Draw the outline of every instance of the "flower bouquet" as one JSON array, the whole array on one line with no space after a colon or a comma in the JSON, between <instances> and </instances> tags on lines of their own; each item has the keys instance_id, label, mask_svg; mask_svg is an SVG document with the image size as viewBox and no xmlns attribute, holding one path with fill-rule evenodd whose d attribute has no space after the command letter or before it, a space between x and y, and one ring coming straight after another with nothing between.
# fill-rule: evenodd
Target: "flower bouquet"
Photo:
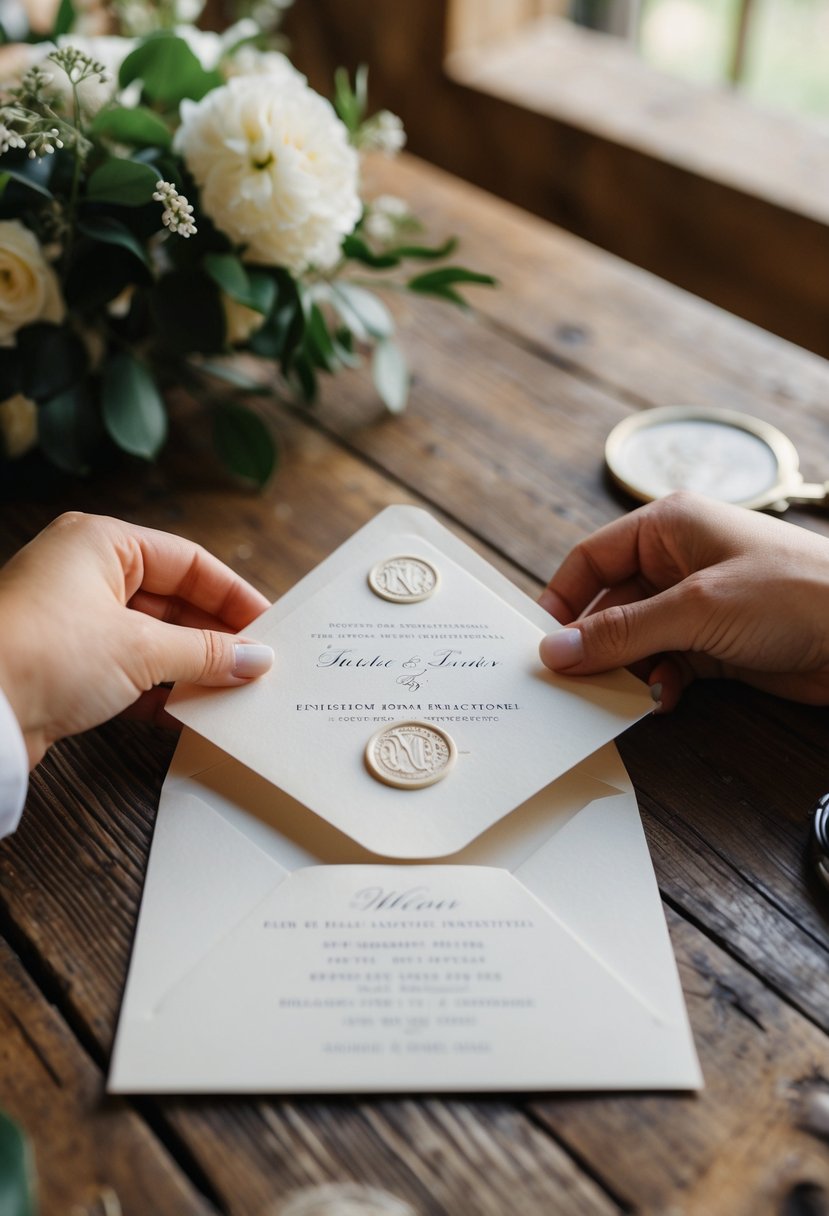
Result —
<instances>
[{"instance_id":1,"label":"flower bouquet","mask_svg":"<svg viewBox=\"0 0 829 1216\"><path fill-rule=\"evenodd\" d=\"M391 412L404 409L410 378L390 313L366 279L462 305L457 285L494 280L446 262L456 242L430 247L417 241L417 222L399 198L361 198L360 153L368 148L394 153L405 141L400 121L388 112L366 116L366 73L337 73L333 104L312 90L283 54L257 46L257 27L244 22L221 36L183 26L141 37L74 38L57 28L51 42L25 48L29 61L0 96L0 436L5 459L15 459L34 446L63 471L81 475L100 467L119 450L151 461L167 435L166 387L189 386L206 406L217 452L231 472L260 485L268 479L276 462L275 441L260 412L245 404L247 394L263 392L263 380L240 365L239 351L267 361L267 391L279 398L314 402L319 377L370 359L375 390ZM71 6L62 4L58 24L71 22Z\"/></svg>"}]
</instances>

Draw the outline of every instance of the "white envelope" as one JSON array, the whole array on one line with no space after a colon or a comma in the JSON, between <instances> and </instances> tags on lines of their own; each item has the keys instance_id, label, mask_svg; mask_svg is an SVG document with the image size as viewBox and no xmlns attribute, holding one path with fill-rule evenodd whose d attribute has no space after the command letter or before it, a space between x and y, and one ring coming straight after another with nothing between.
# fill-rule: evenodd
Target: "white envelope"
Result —
<instances>
[{"instance_id":1,"label":"white envelope","mask_svg":"<svg viewBox=\"0 0 829 1216\"><path fill-rule=\"evenodd\" d=\"M134 949L112 1060L109 1089L116 1092L335 1092L698 1088L702 1081L633 789L610 739L652 707L645 691L626 673L568 682L540 668L536 643L552 624L546 613L425 512L397 506L381 513L244 632L277 648L273 674L235 690L175 690L172 710L187 724L163 788ZM447 778L425 789L398 791L376 781L362 762L362 746L381 720L405 717L439 722L458 742L458 762ZM441 570L440 593L418 605L388 604L374 597L364 577L377 558L413 552Z\"/></svg>"}]
</instances>

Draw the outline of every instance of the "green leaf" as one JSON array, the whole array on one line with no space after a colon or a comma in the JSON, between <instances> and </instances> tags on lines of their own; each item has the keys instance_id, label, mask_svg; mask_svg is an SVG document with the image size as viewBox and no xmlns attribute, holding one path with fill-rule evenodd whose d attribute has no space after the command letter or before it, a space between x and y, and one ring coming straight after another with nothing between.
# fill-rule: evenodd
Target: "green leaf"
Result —
<instances>
[{"instance_id":1,"label":"green leaf","mask_svg":"<svg viewBox=\"0 0 829 1216\"><path fill-rule=\"evenodd\" d=\"M49 199L54 197L53 193L35 176L33 171L28 172L21 168L10 167L4 164L3 169L4 176ZM37 165L38 161L31 161L33 167Z\"/></svg>"},{"instance_id":2,"label":"green leaf","mask_svg":"<svg viewBox=\"0 0 829 1216\"><path fill-rule=\"evenodd\" d=\"M30 1146L20 1127L6 1115L0 1111L0 1211L5 1216L36 1216L34 1157Z\"/></svg>"},{"instance_id":3,"label":"green leaf","mask_svg":"<svg viewBox=\"0 0 829 1216\"><path fill-rule=\"evenodd\" d=\"M161 32L149 36L124 59L119 72L119 82L121 89L136 80L142 81L144 91L150 100L172 108L185 98L199 100L211 90L225 83L219 71L206 71L185 40L169 33Z\"/></svg>"},{"instance_id":4,"label":"green leaf","mask_svg":"<svg viewBox=\"0 0 829 1216\"><path fill-rule=\"evenodd\" d=\"M170 148L172 141L171 134L167 126L160 117L145 107L140 106L130 109L125 107L118 106L98 112L92 124L92 134L108 137L120 143L163 148Z\"/></svg>"},{"instance_id":5,"label":"green leaf","mask_svg":"<svg viewBox=\"0 0 829 1216\"><path fill-rule=\"evenodd\" d=\"M68 389L79 382L87 372L87 353L80 338L65 326L59 326L48 323L38 323L19 330L17 337L17 346L22 364L22 392L35 401L45 401Z\"/></svg>"},{"instance_id":6,"label":"green leaf","mask_svg":"<svg viewBox=\"0 0 829 1216\"><path fill-rule=\"evenodd\" d=\"M134 160L112 157L107 160L92 173L87 184L86 201L115 203L128 206L138 206L151 202L158 178L157 170L146 164Z\"/></svg>"},{"instance_id":7,"label":"green leaf","mask_svg":"<svg viewBox=\"0 0 829 1216\"><path fill-rule=\"evenodd\" d=\"M305 334L305 347L306 353L312 364L332 373L338 366L337 354L323 314L317 305L312 303L307 315Z\"/></svg>"},{"instance_id":8,"label":"green leaf","mask_svg":"<svg viewBox=\"0 0 829 1216\"><path fill-rule=\"evenodd\" d=\"M273 438L259 416L244 406L228 403L221 403L214 412L213 433L215 450L224 464L232 473L254 483L261 488L265 485L276 467L277 454Z\"/></svg>"},{"instance_id":9,"label":"green leaf","mask_svg":"<svg viewBox=\"0 0 829 1216\"><path fill-rule=\"evenodd\" d=\"M387 252L399 258L426 260L438 260L448 256L457 248L458 238L453 237L448 239L441 245L432 247L420 245L403 245L395 247Z\"/></svg>"},{"instance_id":10,"label":"green leaf","mask_svg":"<svg viewBox=\"0 0 829 1216\"><path fill-rule=\"evenodd\" d=\"M125 224L111 217L105 216L97 216L79 220L77 226L79 231L93 240L101 243L117 245L129 251L149 269L151 265L147 252L139 240Z\"/></svg>"},{"instance_id":11,"label":"green leaf","mask_svg":"<svg viewBox=\"0 0 829 1216\"><path fill-rule=\"evenodd\" d=\"M378 343L374 351L372 361L372 373L375 386L379 395L391 413L401 413L405 409L408 397L410 382L410 373L403 353L396 344L387 339Z\"/></svg>"},{"instance_id":12,"label":"green leaf","mask_svg":"<svg viewBox=\"0 0 829 1216\"><path fill-rule=\"evenodd\" d=\"M388 338L394 331L394 323L386 307L376 296L362 288L348 283L331 284L329 296L330 301L348 327L360 341L366 341L373 337L379 339Z\"/></svg>"},{"instance_id":13,"label":"green leaf","mask_svg":"<svg viewBox=\"0 0 829 1216\"><path fill-rule=\"evenodd\" d=\"M95 409L86 384L81 384L55 396L40 408L38 418L38 437L40 446L49 461L62 471L78 476L85 476L91 471L93 458L102 438L100 419Z\"/></svg>"},{"instance_id":14,"label":"green leaf","mask_svg":"<svg viewBox=\"0 0 829 1216\"><path fill-rule=\"evenodd\" d=\"M335 85L334 108L343 123L351 134L355 134L362 122L367 104L367 86L368 68L362 64L356 71L354 88L352 89L349 74L345 68L337 68L334 79Z\"/></svg>"},{"instance_id":15,"label":"green leaf","mask_svg":"<svg viewBox=\"0 0 829 1216\"><path fill-rule=\"evenodd\" d=\"M72 0L61 0L54 22L51 34L51 40L56 41L61 36L70 32L73 26L76 17L75 8Z\"/></svg>"},{"instance_id":16,"label":"green leaf","mask_svg":"<svg viewBox=\"0 0 829 1216\"><path fill-rule=\"evenodd\" d=\"M385 269L399 265L400 257L393 252L375 253L362 238L352 234L345 237L342 244L342 251L344 256L360 262L374 269Z\"/></svg>"},{"instance_id":17,"label":"green leaf","mask_svg":"<svg viewBox=\"0 0 829 1216\"><path fill-rule=\"evenodd\" d=\"M312 404L317 399L317 378L313 367L308 359L301 351L294 356L292 363L292 378L298 390L307 403Z\"/></svg>"},{"instance_id":18,"label":"green leaf","mask_svg":"<svg viewBox=\"0 0 829 1216\"><path fill-rule=\"evenodd\" d=\"M230 363L222 363L209 360L193 361L192 366L201 372L252 395L271 396L272 390L269 386L251 378L240 371Z\"/></svg>"},{"instance_id":19,"label":"green leaf","mask_svg":"<svg viewBox=\"0 0 829 1216\"><path fill-rule=\"evenodd\" d=\"M406 286L412 292L440 297L465 308L469 306L460 294L453 289L455 283L473 283L492 286L496 286L496 280L491 276L477 273L458 267L446 267L425 273L409 280Z\"/></svg>"},{"instance_id":20,"label":"green leaf","mask_svg":"<svg viewBox=\"0 0 829 1216\"><path fill-rule=\"evenodd\" d=\"M111 357L105 365L102 382L102 410L105 426L110 436L122 450L148 460L154 459L163 444L167 433L167 421L165 407L155 383L146 366L129 354L120 353Z\"/></svg>"},{"instance_id":21,"label":"green leaf","mask_svg":"<svg viewBox=\"0 0 829 1216\"><path fill-rule=\"evenodd\" d=\"M204 259L204 268L217 285L229 296L236 301L266 316L272 311L277 295L277 286L273 278L265 273L248 270L235 254L210 253Z\"/></svg>"}]
</instances>

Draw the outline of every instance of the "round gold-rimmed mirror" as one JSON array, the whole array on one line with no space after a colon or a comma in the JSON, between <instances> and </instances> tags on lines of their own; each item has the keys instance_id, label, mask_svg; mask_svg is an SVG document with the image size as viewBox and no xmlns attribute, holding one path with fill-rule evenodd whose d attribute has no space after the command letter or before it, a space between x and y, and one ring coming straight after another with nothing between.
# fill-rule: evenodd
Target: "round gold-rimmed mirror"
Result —
<instances>
[{"instance_id":1,"label":"round gold-rimmed mirror","mask_svg":"<svg viewBox=\"0 0 829 1216\"><path fill-rule=\"evenodd\" d=\"M650 409L626 418L611 431L605 446L605 462L616 484L633 497L645 503L679 489L690 489L709 497L755 509L782 511L792 502L829 506L829 483L804 483L796 448L784 433L762 420L734 411L694 407L670 406Z\"/></svg>"}]
</instances>

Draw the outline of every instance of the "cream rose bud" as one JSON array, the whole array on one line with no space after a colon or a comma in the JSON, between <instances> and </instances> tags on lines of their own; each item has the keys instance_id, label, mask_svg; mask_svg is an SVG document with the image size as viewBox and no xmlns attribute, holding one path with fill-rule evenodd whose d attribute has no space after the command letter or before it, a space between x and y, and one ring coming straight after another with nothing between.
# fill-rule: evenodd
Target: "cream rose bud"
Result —
<instances>
[{"instance_id":1,"label":"cream rose bud","mask_svg":"<svg viewBox=\"0 0 829 1216\"><path fill-rule=\"evenodd\" d=\"M65 315L65 305L61 295L57 277L45 258L35 235L18 220L0 221L0 346L12 346L18 329L38 321L60 323Z\"/></svg>"},{"instance_id":2,"label":"cream rose bud","mask_svg":"<svg viewBox=\"0 0 829 1216\"><path fill-rule=\"evenodd\" d=\"M11 459L18 459L36 444L38 431L37 422L37 406L32 400L19 393L0 402L0 445L4 454Z\"/></svg>"},{"instance_id":3,"label":"cream rose bud","mask_svg":"<svg viewBox=\"0 0 829 1216\"><path fill-rule=\"evenodd\" d=\"M245 261L285 267L296 274L311 266L324 269L338 261L342 238L353 230L362 210L358 190L358 156L331 104L300 81L281 73L234 77L198 102L182 101L182 122L174 141L200 189L200 207L233 242L244 247Z\"/></svg>"}]
</instances>

